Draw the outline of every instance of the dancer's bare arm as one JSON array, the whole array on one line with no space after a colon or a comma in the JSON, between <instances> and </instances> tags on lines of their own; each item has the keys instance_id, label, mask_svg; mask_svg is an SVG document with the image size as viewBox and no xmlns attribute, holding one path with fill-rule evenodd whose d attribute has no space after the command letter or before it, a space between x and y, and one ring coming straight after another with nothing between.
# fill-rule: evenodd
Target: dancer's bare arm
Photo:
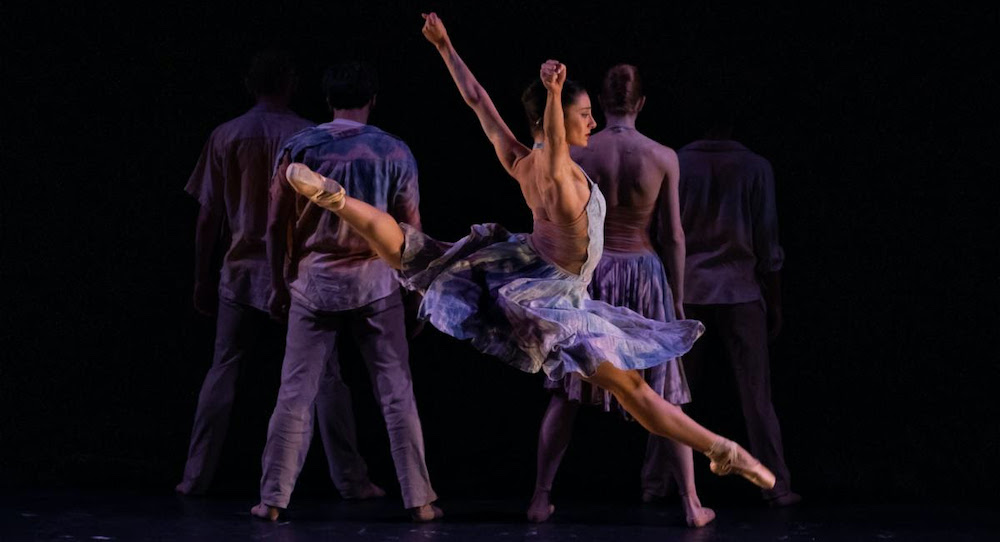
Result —
<instances>
[{"instance_id":1,"label":"dancer's bare arm","mask_svg":"<svg viewBox=\"0 0 1000 542\"><path fill-rule=\"evenodd\" d=\"M680 217L678 188L679 182L679 167L676 154L673 150L664 147L660 149L666 162L666 173L662 183L659 202L661 259L665 264L674 301L675 316L679 319L684 319L683 302L685 258L686 258L685 237Z\"/></svg>"},{"instance_id":2,"label":"dancer's bare arm","mask_svg":"<svg viewBox=\"0 0 1000 542\"><path fill-rule=\"evenodd\" d=\"M223 223L223 212L218 205L201 205L196 225L195 244L195 279L193 301L195 309L202 314L211 316L216 313L218 302L217 292L219 270L213 265L215 252L219 247L222 235Z\"/></svg>"},{"instance_id":3,"label":"dancer's bare arm","mask_svg":"<svg viewBox=\"0 0 1000 542\"><path fill-rule=\"evenodd\" d=\"M283 319L287 311L290 298L285 279L285 261L288 248L288 234L290 222L294 209L295 193L290 187L284 174L290 162L290 157L286 151L272 179L269 196L268 217L266 236L266 253L271 270L272 290L268 305L268 310L272 318Z\"/></svg>"},{"instance_id":4,"label":"dancer's bare arm","mask_svg":"<svg viewBox=\"0 0 1000 542\"><path fill-rule=\"evenodd\" d=\"M493 145L499 160L509 174L513 175L514 164L521 158L529 154L530 150L518 141L497 111L491 99L485 90L479 83L456 51L452 44L442 21L435 13L422 14L425 21L422 31L427 40L437 48L463 98L476 114L486 135Z\"/></svg>"},{"instance_id":5,"label":"dancer's bare arm","mask_svg":"<svg viewBox=\"0 0 1000 542\"><path fill-rule=\"evenodd\" d=\"M578 182L582 174L570 156L565 130L564 111L562 105L562 88L566 78L566 66L555 60L548 60L541 66L540 75L543 84L547 90L547 98L545 111L543 115L543 132L544 142L543 149L542 174L539 178L538 188L546 207L556 214L555 219L571 220L577 216L589 193L589 188L582 193Z\"/></svg>"}]
</instances>

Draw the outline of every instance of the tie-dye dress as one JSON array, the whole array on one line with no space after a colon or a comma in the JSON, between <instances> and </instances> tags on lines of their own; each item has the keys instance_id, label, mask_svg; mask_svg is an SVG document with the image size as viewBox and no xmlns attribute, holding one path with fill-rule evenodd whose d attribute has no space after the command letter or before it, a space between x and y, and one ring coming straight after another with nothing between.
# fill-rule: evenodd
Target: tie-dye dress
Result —
<instances>
[{"instance_id":1,"label":"tie-dye dress","mask_svg":"<svg viewBox=\"0 0 1000 542\"><path fill-rule=\"evenodd\" d=\"M544 259L532 245L532 235L514 234L495 223L474 225L469 235L453 243L438 241L402 223L405 236L399 281L406 287L424 294L418 315L441 331L459 339L469 339L475 348L525 372L544 371L550 379L560 379L571 372L591 376L603 361L624 370L653 368L686 353L705 328L696 320L665 322L646 318L631 310L591 299L587 290L603 251L606 202L598 187L591 182L591 194L586 207L588 244L586 260L578 274L571 273Z\"/></svg>"}]
</instances>

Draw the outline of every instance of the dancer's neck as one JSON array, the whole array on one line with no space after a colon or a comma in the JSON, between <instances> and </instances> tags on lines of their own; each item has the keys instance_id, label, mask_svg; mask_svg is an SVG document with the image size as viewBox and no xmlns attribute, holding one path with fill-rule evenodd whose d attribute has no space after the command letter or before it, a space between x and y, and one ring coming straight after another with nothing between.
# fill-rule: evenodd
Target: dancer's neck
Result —
<instances>
[{"instance_id":1,"label":"dancer's neck","mask_svg":"<svg viewBox=\"0 0 1000 542\"><path fill-rule=\"evenodd\" d=\"M266 107L264 108L275 110L284 110L288 109L290 100L289 97L282 95L274 95L270 96L264 95L258 95L256 98L256 105Z\"/></svg>"},{"instance_id":2,"label":"dancer's neck","mask_svg":"<svg viewBox=\"0 0 1000 542\"><path fill-rule=\"evenodd\" d=\"M370 108L367 106L357 109L335 109L333 118L334 120L341 119L348 120L364 124L368 124L368 120L370 112Z\"/></svg>"},{"instance_id":3,"label":"dancer's neck","mask_svg":"<svg viewBox=\"0 0 1000 542\"><path fill-rule=\"evenodd\" d=\"M635 129L635 122L638 115L632 114L623 115L605 114L606 122L606 129L617 128L622 128Z\"/></svg>"}]
</instances>

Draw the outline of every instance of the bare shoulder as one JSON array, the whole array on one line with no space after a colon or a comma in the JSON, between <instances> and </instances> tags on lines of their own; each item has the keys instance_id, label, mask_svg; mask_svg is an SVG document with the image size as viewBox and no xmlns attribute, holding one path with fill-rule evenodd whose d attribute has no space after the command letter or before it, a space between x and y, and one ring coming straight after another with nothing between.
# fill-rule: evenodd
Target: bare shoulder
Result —
<instances>
[{"instance_id":1,"label":"bare shoulder","mask_svg":"<svg viewBox=\"0 0 1000 542\"><path fill-rule=\"evenodd\" d=\"M676 167L678 163L678 159L677 154L674 149L666 145L653 141L654 145L653 146L655 155L659 163L664 167Z\"/></svg>"},{"instance_id":2,"label":"bare shoulder","mask_svg":"<svg viewBox=\"0 0 1000 542\"><path fill-rule=\"evenodd\" d=\"M531 171L533 171L536 160L537 153L531 152L529 151L517 157L513 162L510 169L511 176L521 184L523 184L529 179Z\"/></svg>"}]
</instances>

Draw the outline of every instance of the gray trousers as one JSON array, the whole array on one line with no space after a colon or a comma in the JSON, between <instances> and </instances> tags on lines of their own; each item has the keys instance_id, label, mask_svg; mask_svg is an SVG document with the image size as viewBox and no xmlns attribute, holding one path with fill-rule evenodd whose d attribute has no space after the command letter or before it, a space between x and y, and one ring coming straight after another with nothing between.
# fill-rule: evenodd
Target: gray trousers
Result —
<instances>
[{"instance_id":1,"label":"gray trousers","mask_svg":"<svg viewBox=\"0 0 1000 542\"><path fill-rule=\"evenodd\" d=\"M208 490L219 463L235 397L240 368L259 344L259 339L269 327L275 325L264 311L220 297L216 321L215 351L212 365L206 375L199 395L184 473L179 488L186 493L201 494ZM358 489L368 482L367 466L357 450L350 392L341 380L324 387L316 399L316 416L323 440L330 473L336 487L345 498L353 497Z\"/></svg>"},{"instance_id":2,"label":"gray trousers","mask_svg":"<svg viewBox=\"0 0 1000 542\"><path fill-rule=\"evenodd\" d=\"M790 475L784 459L780 426L771 398L770 372L766 312L762 300L747 303L708 305L685 305L686 318L702 321L707 331L684 358L686 372L694 400L698 401L698 390L710 383L704 382L705 365L714 362L707 354L711 342L717 342L734 374L752 453L776 475L775 488L762 492L766 499L780 497L790 492Z\"/></svg>"},{"instance_id":3,"label":"gray trousers","mask_svg":"<svg viewBox=\"0 0 1000 542\"><path fill-rule=\"evenodd\" d=\"M332 389L347 390L341 378L336 343L341 333L347 332L354 336L367 367L386 424L393 459L405 507L412 508L433 502L437 497L431 486L425 462L422 431L413 393L401 295L398 291L391 295L356 309L334 312L313 311L293 297L290 309L286 349L277 403L269 423L267 441L262 458L261 501L270 506L287 508L295 483L303 465L312 435L311 406L325 395L336 402L331 405L317 405L321 410L342 409L337 413L331 413L326 423L320 423L321 437L330 452L344 453L346 457L336 457L339 473L330 472L337 484L337 476L344 476L344 484L359 479L364 464L353 465L350 459L360 457L353 449L354 442L340 441L338 435L353 435L353 415L349 408L349 393L328 393Z\"/></svg>"}]
</instances>

